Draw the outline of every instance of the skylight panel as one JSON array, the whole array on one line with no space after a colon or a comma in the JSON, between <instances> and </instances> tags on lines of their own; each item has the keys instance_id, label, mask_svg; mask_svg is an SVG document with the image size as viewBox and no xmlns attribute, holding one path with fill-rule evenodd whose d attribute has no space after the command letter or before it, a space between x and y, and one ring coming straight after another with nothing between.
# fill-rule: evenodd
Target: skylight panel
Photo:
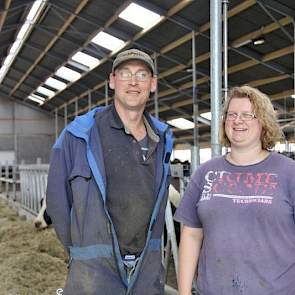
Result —
<instances>
[{"instance_id":1,"label":"skylight panel","mask_svg":"<svg viewBox=\"0 0 295 295\"><path fill-rule=\"evenodd\" d=\"M99 59L93 57L89 55L82 52L78 52L72 56L72 60L73 60L87 66L91 69L98 65L99 63Z\"/></svg>"},{"instance_id":2,"label":"skylight panel","mask_svg":"<svg viewBox=\"0 0 295 295\"><path fill-rule=\"evenodd\" d=\"M39 86L36 91L45 95L46 96L51 97L55 95L55 92L51 90L50 90L47 88L40 86Z\"/></svg>"},{"instance_id":3,"label":"skylight panel","mask_svg":"<svg viewBox=\"0 0 295 295\"><path fill-rule=\"evenodd\" d=\"M119 14L119 17L140 27L144 29L153 25L159 20L160 20L161 16L158 14L137 4L133 3L131 3L128 7Z\"/></svg>"},{"instance_id":4,"label":"skylight panel","mask_svg":"<svg viewBox=\"0 0 295 295\"><path fill-rule=\"evenodd\" d=\"M28 96L28 100L29 99L35 102L39 103L39 105L43 104L44 102L44 101L39 99L39 98L33 96L33 95L29 95L31 96Z\"/></svg>"},{"instance_id":5,"label":"skylight panel","mask_svg":"<svg viewBox=\"0 0 295 295\"><path fill-rule=\"evenodd\" d=\"M31 94L31 96L37 99L38 99L43 102L45 101L45 98L41 96L35 94Z\"/></svg>"},{"instance_id":6,"label":"skylight panel","mask_svg":"<svg viewBox=\"0 0 295 295\"><path fill-rule=\"evenodd\" d=\"M35 20L34 19L37 15L37 13L41 6L42 2L45 2L41 0L36 0L32 6L29 13L27 17L27 20L31 22L31 21Z\"/></svg>"},{"instance_id":7,"label":"skylight panel","mask_svg":"<svg viewBox=\"0 0 295 295\"><path fill-rule=\"evenodd\" d=\"M58 90L62 90L66 88L66 83L60 81L51 77L49 77L44 83L49 86L53 88Z\"/></svg>"},{"instance_id":8,"label":"skylight panel","mask_svg":"<svg viewBox=\"0 0 295 295\"><path fill-rule=\"evenodd\" d=\"M167 123L177 128L184 130L190 129L194 128L194 123L186 119L182 118L178 118L176 119L175 119L167 121Z\"/></svg>"},{"instance_id":9,"label":"skylight panel","mask_svg":"<svg viewBox=\"0 0 295 295\"><path fill-rule=\"evenodd\" d=\"M62 66L55 72L55 76L56 75L68 81L72 82L78 80L81 76L81 74L75 71L64 66Z\"/></svg>"},{"instance_id":10,"label":"skylight panel","mask_svg":"<svg viewBox=\"0 0 295 295\"><path fill-rule=\"evenodd\" d=\"M99 32L91 41L96 44L112 51L113 51L121 47L125 42L122 40L107 33L103 32Z\"/></svg>"},{"instance_id":11,"label":"skylight panel","mask_svg":"<svg viewBox=\"0 0 295 295\"><path fill-rule=\"evenodd\" d=\"M211 121L211 112L207 112L200 114L200 116L206 119Z\"/></svg>"}]
</instances>

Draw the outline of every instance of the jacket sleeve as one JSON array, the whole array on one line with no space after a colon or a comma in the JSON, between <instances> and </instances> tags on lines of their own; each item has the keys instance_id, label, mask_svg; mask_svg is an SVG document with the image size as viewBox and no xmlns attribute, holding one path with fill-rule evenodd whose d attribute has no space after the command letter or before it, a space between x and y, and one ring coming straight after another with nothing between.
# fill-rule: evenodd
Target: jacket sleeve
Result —
<instances>
[{"instance_id":1,"label":"jacket sleeve","mask_svg":"<svg viewBox=\"0 0 295 295\"><path fill-rule=\"evenodd\" d=\"M66 139L63 133L53 148L51 156L48 178L46 198L47 208L48 213L52 220L53 226L59 239L68 252L69 251L68 247L72 245L70 231L70 219L72 203L72 192L68 181L71 169L71 163L70 150L65 143Z\"/></svg>"}]
</instances>

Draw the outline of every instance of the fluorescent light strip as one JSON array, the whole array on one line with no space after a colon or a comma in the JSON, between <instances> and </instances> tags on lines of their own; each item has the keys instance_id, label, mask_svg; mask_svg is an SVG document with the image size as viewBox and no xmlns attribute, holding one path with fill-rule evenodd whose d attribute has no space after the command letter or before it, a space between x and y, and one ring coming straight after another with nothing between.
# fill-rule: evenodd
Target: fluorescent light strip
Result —
<instances>
[{"instance_id":1,"label":"fluorescent light strip","mask_svg":"<svg viewBox=\"0 0 295 295\"><path fill-rule=\"evenodd\" d=\"M85 65L91 69L98 65L99 63L99 59L93 57L89 55L82 52L77 52L77 53L73 55L71 59L75 61L84 65Z\"/></svg>"},{"instance_id":2,"label":"fluorescent light strip","mask_svg":"<svg viewBox=\"0 0 295 295\"><path fill-rule=\"evenodd\" d=\"M27 20L31 22L35 22L36 20L36 18L38 14L38 12L41 6L42 2L45 2L42 0L36 0L32 6L28 15L26 19Z\"/></svg>"},{"instance_id":3,"label":"fluorescent light strip","mask_svg":"<svg viewBox=\"0 0 295 295\"><path fill-rule=\"evenodd\" d=\"M8 66L6 67L10 66L14 58L14 55L12 54L8 54L10 55L7 55L3 63L3 65Z\"/></svg>"},{"instance_id":4,"label":"fluorescent light strip","mask_svg":"<svg viewBox=\"0 0 295 295\"><path fill-rule=\"evenodd\" d=\"M55 75L60 77L68 81L73 82L77 80L81 77L81 74L75 71L64 66L61 66L55 73Z\"/></svg>"},{"instance_id":5,"label":"fluorescent light strip","mask_svg":"<svg viewBox=\"0 0 295 295\"><path fill-rule=\"evenodd\" d=\"M177 128L184 130L190 129L194 128L194 123L186 119L182 118L178 118L176 119L175 119L167 121L167 123Z\"/></svg>"},{"instance_id":6,"label":"fluorescent light strip","mask_svg":"<svg viewBox=\"0 0 295 295\"><path fill-rule=\"evenodd\" d=\"M18 52L19 49L21 44L21 40L16 40L11 47L9 51L9 54L16 54L14 53Z\"/></svg>"},{"instance_id":7,"label":"fluorescent light strip","mask_svg":"<svg viewBox=\"0 0 295 295\"><path fill-rule=\"evenodd\" d=\"M0 75L1 75L5 72L6 68L6 67L4 64L0 69Z\"/></svg>"},{"instance_id":8,"label":"fluorescent light strip","mask_svg":"<svg viewBox=\"0 0 295 295\"><path fill-rule=\"evenodd\" d=\"M128 7L119 14L119 17L142 28L144 29L148 27L152 26L160 20L161 16L158 14L137 4L133 3L131 3Z\"/></svg>"},{"instance_id":9,"label":"fluorescent light strip","mask_svg":"<svg viewBox=\"0 0 295 295\"><path fill-rule=\"evenodd\" d=\"M51 77L50 77L43 83L55 89L60 90L65 89L66 87L66 83L60 81Z\"/></svg>"},{"instance_id":10,"label":"fluorescent light strip","mask_svg":"<svg viewBox=\"0 0 295 295\"><path fill-rule=\"evenodd\" d=\"M47 1L48 0L36 0L31 7L31 8L24 23L18 33L16 39L11 47L8 55L5 59L0 70L0 83L2 82L10 67L18 53L30 31L31 31L32 27L41 13Z\"/></svg>"},{"instance_id":11,"label":"fluorescent light strip","mask_svg":"<svg viewBox=\"0 0 295 295\"><path fill-rule=\"evenodd\" d=\"M25 22L22 26L17 35L17 38L15 39L20 40L24 39L24 38L31 27L31 24L29 22Z\"/></svg>"},{"instance_id":12,"label":"fluorescent light strip","mask_svg":"<svg viewBox=\"0 0 295 295\"><path fill-rule=\"evenodd\" d=\"M123 46L125 42L122 40L107 33L103 32L100 32L90 41L96 44L112 51L114 51Z\"/></svg>"}]
</instances>

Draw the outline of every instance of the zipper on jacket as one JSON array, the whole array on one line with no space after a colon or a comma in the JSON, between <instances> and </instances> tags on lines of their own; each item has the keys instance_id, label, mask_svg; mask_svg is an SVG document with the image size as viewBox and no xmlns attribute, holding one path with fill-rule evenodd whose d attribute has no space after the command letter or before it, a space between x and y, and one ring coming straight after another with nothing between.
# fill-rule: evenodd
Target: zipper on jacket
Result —
<instances>
[{"instance_id":1,"label":"zipper on jacket","mask_svg":"<svg viewBox=\"0 0 295 295\"><path fill-rule=\"evenodd\" d=\"M69 260L67 264L67 269L69 269L73 260L74 259L70 256Z\"/></svg>"},{"instance_id":2,"label":"zipper on jacket","mask_svg":"<svg viewBox=\"0 0 295 295\"><path fill-rule=\"evenodd\" d=\"M110 222L107 222L107 228L108 234L112 235L111 229L111 225Z\"/></svg>"}]
</instances>

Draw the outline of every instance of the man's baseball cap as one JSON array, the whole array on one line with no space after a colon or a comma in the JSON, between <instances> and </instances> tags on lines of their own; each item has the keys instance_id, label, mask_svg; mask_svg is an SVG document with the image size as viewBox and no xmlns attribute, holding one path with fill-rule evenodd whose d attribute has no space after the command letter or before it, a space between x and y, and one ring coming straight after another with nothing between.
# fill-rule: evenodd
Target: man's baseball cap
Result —
<instances>
[{"instance_id":1,"label":"man's baseball cap","mask_svg":"<svg viewBox=\"0 0 295 295\"><path fill-rule=\"evenodd\" d=\"M118 54L113 63L112 70L112 72L114 72L116 68L124 62L131 60L139 60L143 62L149 67L152 72L152 74L155 74L155 69L153 61L150 56L146 53L137 49L129 49Z\"/></svg>"}]
</instances>

